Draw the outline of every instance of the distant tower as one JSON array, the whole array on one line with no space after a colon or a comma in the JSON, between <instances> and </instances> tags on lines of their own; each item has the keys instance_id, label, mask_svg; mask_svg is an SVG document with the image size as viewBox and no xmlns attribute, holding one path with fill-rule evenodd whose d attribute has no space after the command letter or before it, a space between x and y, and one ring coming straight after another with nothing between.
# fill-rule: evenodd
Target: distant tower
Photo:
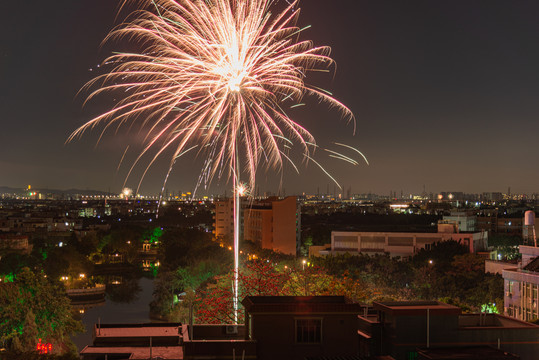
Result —
<instances>
[{"instance_id":1,"label":"distant tower","mask_svg":"<svg viewBox=\"0 0 539 360\"><path fill-rule=\"evenodd\" d=\"M524 242L528 245L532 245L533 243L533 246L537 247L537 240L535 230L535 214L533 211L529 210L525 212L524 219L523 238Z\"/></svg>"}]
</instances>

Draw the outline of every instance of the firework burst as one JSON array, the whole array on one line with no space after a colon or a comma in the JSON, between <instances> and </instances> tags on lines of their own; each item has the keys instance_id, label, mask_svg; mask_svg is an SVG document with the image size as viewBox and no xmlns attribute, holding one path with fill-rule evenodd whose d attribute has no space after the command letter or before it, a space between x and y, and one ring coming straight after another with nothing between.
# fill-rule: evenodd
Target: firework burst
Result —
<instances>
[{"instance_id":1,"label":"firework burst","mask_svg":"<svg viewBox=\"0 0 539 360\"><path fill-rule=\"evenodd\" d=\"M327 92L304 81L309 72L326 71L333 64L328 47L315 47L311 41L299 40L300 29L295 25L299 14L298 1L289 2L283 10L271 13L275 6L273 0L154 0L138 2L143 9L132 14L126 22L110 33L106 40L130 40L143 50L133 53L116 53L104 61L113 69L88 83L87 88L98 88L90 93L88 100L105 93L122 93L121 99L108 111L86 123L73 133L68 141L83 134L86 130L103 123L104 127L102 134L111 128L138 125L145 135L145 145L129 172L128 176L144 155L151 154L143 178L151 165L166 152L171 152L170 169L178 157L193 150L205 159L201 177L208 183L215 176L233 176L238 182L240 165L248 175L250 188L254 188L255 174L260 164L281 169L284 160L291 161L287 149L292 143L301 146L305 159L309 159L316 146L312 135L287 115L284 109L301 104L302 96L311 95L335 107L349 120L354 118L350 110Z\"/></svg>"}]
</instances>

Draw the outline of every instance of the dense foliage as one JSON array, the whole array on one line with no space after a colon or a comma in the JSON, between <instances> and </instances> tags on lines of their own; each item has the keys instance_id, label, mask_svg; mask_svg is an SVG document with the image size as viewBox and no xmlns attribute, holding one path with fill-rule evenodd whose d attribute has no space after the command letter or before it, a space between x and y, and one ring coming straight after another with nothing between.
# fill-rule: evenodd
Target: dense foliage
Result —
<instances>
[{"instance_id":1,"label":"dense foliage","mask_svg":"<svg viewBox=\"0 0 539 360\"><path fill-rule=\"evenodd\" d=\"M82 324L73 318L70 302L65 293L63 286L49 279L43 274L34 274L29 268L23 268L17 275L13 282L0 282L0 340L7 348L17 352L21 352L35 349L39 339L52 343L54 348L59 352L69 352L75 350L69 336L74 333L83 330Z\"/></svg>"},{"instance_id":2,"label":"dense foliage","mask_svg":"<svg viewBox=\"0 0 539 360\"><path fill-rule=\"evenodd\" d=\"M239 299L253 295L284 295L301 296L324 295L344 295L358 302L365 303L387 300L440 300L459 306L466 311L478 311L485 305L497 304L498 309L503 308L503 279L498 275L484 274L484 259L474 254L469 254L465 246L453 241L434 244L430 250L422 250L411 259L392 258L388 255L342 255L313 258L305 264L275 253L271 260L268 252L249 246L250 253L258 252L259 256L243 256L239 274ZM229 323L233 321L232 287L234 275L228 254L222 259L230 265L214 266L207 256L197 260L204 252L191 252L185 238L168 239L173 243L179 242L173 248L181 249L194 255L176 262L180 266L161 275L156 287L157 298L154 302L154 310L168 319L187 321L187 307L193 307L197 323ZM179 305L175 300L174 293L185 292ZM195 246L212 246L203 242ZM262 257L262 252L269 257Z\"/></svg>"}]
</instances>

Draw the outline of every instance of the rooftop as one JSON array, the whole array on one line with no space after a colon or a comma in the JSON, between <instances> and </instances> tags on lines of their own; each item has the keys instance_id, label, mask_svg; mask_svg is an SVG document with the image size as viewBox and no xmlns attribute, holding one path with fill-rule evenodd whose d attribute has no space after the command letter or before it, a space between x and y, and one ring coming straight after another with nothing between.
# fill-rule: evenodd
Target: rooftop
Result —
<instances>
[{"instance_id":1,"label":"rooftop","mask_svg":"<svg viewBox=\"0 0 539 360\"><path fill-rule=\"evenodd\" d=\"M248 312L290 312L299 313L328 312L343 313L343 312L360 314L361 309L361 305L353 302L349 299L343 296L266 296L250 296L245 298L242 302Z\"/></svg>"},{"instance_id":2,"label":"rooftop","mask_svg":"<svg viewBox=\"0 0 539 360\"><path fill-rule=\"evenodd\" d=\"M524 328L539 329L539 326L531 323L502 315L496 314L461 314L459 317L459 327L464 328L490 327L509 328Z\"/></svg>"},{"instance_id":3,"label":"rooftop","mask_svg":"<svg viewBox=\"0 0 539 360\"><path fill-rule=\"evenodd\" d=\"M521 359L518 356L492 348L488 346L475 346L477 347L439 348L419 349L418 353L421 359L444 360L452 360L456 359L463 360L506 360Z\"/></svg>"},{"instance_id":4,"label":"rooftop","mask_svg":"<svg viewBox=\"0 0 539 360\"><path fill-rule=\"evenodd\" d=\"M402 301L398 302L373 302L373 309L380 310L401 315L411 315L424 314L428 308L431 314L435 315L439 314L450 315L457 315L461 314L461 309L455 306L435 301Z\"/></svg>"},{"instance_id":5,"label":"rooftop","mask_svg":"<svg viewBox=\"0 0 539 360\"><path fill-rule=\"evenodd\" d=\"M82 355L99 355L101 354L110 356L111 354L120 355L124 355L125 359L136 360L146 360L150 358L150 347L99 347L87 346L79 353ZM179 360L183 359L183 348L180 346L172 346L168 347L152 347L151 354L153 359L158 358L169 360Z\"/></svg>"},{"instance_id":6,"label":"rooftop","mask_svg":"<svg viewBox=\"0 0 539 360\"><path fill-rule=\"evenodd\" d=\"M523 268L523 270L525 270L535 272L539 272L539 257L537 257L534 259Z\"/></svg>"},{"instance_id":7,"label":"rooftop","mask_svg":"<svg viewBox=\"0 0 539 360\"><path fill-rule=\"evenodd\" d=\"M179 336L181 333L181 323L150 323L146 324L107 324L95 325L95 336L103 338L109 337L113 338L120 337L160 337Z\"/></svg>"}]
</instances>

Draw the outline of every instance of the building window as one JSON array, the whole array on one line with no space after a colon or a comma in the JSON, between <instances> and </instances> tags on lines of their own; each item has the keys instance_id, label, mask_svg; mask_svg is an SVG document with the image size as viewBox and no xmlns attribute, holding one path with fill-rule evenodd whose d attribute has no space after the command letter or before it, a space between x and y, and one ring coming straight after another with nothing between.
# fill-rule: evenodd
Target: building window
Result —
<instances>
[{"instance_id":1,"label":"building window","mask_svg":"<svg viewBox=\"0 0 539 360\"><path fill-rule=\"evenodd\" d=\"M316 344L321 343L322 325L322 319L316 319L311 318L307 319L296 319L296 343L309 343Z\"/></svg>"}]
</instances>

